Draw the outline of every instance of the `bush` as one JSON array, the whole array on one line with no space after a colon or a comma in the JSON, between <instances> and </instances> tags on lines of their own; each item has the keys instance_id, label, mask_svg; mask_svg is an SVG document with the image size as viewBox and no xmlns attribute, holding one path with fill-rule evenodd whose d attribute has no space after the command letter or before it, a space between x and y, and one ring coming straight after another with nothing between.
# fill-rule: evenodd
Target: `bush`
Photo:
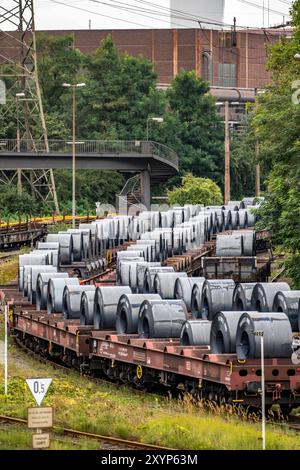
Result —
<instances>
[{"instance_id":1,"label":"bush","mask_svg":"<svg viewBox=\"0 0 300 470\"><path fill-rule=\"evenodd\" d=\"M182 186L174 189L168 192L169 203L172 205L196 204L211 205L219 205L223 204L223 199L222 195L221 190L217 184L213 181L211 179L205 178L196 177L189 173L182 178Z\"/></svg>"}]
</instances>

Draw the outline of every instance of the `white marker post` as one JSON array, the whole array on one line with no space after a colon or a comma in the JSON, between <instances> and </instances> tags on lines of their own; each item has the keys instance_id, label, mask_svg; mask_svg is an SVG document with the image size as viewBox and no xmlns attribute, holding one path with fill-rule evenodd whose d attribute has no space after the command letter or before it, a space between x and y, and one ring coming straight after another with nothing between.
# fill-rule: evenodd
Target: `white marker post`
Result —
<instances>
[{"instance_id":1,"label":"white marker post","mask_svg":"<svg viewBox=\"0 0 300 470\"><path fill-rule=\"evenodd\" d=\"M5 391L5 395L9 394L8 393L8 330L7 326L8 318L8 307L6 304L4 307L4 317L5 329L4 348L4 373Z\"/></svg>"},{"instance_id":2,"label":"white marker post","mask_svg":"<svg viewBox=\"0 0 300 470\"><path fill-rule=\"evenodd\" d=\"M262 408L262 450L266 450L266 426L265 411L266 413L265 404L265 374L264 353L264 332L262 331L255 331L252 333L256 336L260 338L261 354L261 386Z\"/></svg>"}]
</instances>

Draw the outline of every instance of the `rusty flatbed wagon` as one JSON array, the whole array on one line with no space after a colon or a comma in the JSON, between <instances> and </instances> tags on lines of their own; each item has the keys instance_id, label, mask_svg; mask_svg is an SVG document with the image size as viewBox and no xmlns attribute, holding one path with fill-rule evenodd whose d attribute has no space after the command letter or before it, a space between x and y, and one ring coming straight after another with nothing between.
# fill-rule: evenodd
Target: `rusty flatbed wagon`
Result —
<instances>
[{"instance_id":1,"label":"rusty flatbed wagon","mask_svg":"<svg viewBox=\"0 0 300 470\"><path fill-rule=\"evenodd\" d=\"M208 347L184 347L179 344L179 340L163 339L142 339L135 335L119 335L111 331L99 331L87 326L80 326L78 320L65 320L61 314L49 315L45 312L39 312L23 309L16 309L10 313L11 327L17 339L30 349L44 356L54 358L71 367L126 384L135 384L138 388L150 389L156 386L164 386L170 389L181 389L209 400L259 407L261 402L260 391L261 363L259 359L250 359L244 362L239 362L235 354L216 355L210 353ZM300 406L300 368L292 364L291 359L265 359L266 405L280 404L282 408L289 409Z\"/></svg>"}]
</instances>

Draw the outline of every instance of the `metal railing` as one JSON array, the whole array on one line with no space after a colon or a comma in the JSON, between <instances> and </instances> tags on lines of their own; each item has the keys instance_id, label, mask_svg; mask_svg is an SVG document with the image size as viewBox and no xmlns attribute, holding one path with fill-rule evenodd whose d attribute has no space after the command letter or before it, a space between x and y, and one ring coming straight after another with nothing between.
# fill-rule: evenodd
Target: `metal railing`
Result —
<instances>
[{"instance_id":1,"label":"metal railing","mask_svg":"<svg viewBox=\"0 0 300 470\"><path fill-rule=\"evenodd\" d=\"M143 155L148 154L159 157L177 166L178 166L178 156L172 149L165 145L151 141L106 141L90 140L82 141L77 138L76 147L76 154L95 154L99 155L104 154L110 154L114 155L129 154ZM46 153L44 141L35 142L35 148L32 147L32 140L22 140L18 143L17 139L0 139L0 153L8 153L6 152L17 153L19 152L23 154L31 152L42 153ZM66 153L70 154L72 150L72 144L71 140L49 140L49 153Z\"/></svg>"}]
</instances>

